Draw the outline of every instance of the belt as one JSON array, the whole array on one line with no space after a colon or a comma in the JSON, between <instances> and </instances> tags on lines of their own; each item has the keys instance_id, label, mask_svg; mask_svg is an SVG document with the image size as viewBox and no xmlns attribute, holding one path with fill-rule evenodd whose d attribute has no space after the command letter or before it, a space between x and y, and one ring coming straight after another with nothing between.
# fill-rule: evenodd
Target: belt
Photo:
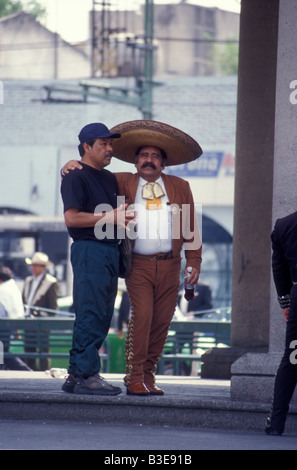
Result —
<instances>
[{"instance_id":1,"label":"belt","mask_svg":"<svg viewBox=\"0 0 297 470\"><path fill-rule=\"evenodd\" d=\"M144 255L136 253L133 253L133 257L138 258L147 259L156 261L160 260L164 260L169 259L173 257L172 252L171 250L170 252L166 253L158 253L154 255Z\"/></svg>"}]
</instances>

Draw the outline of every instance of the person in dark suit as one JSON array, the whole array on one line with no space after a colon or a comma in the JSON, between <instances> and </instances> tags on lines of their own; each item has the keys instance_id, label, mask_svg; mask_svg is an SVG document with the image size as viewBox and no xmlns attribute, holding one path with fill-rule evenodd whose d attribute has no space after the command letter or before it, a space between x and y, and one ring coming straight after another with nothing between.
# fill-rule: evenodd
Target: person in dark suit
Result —
<instances>
[{"instance_id":1,"label":"person in dark suit","mask_svg":"<svg viewBox=\"0 0 297 470\"><path fill-rule=\"evenodd\" d=\"M24 304L27 305L27 312L30 316L39 317L53 316L56 313L38 309L41 308L48 309L53 311L57 310L58 286L57 279L46 272L49 261L48 256L44 253L40 252L36 252L31 259L27 261L31 264L32 275L26 278L24 284L22 296ZM50 359L40 359L40 370L48 370L50 366ZM30 358L25 361L32 370L37 370L37 364L36 359ZM26 352L33 352L37 350L34 347L30 346L25 346ZM48 347L45 344L44 351L48 352ZM37 309L33 307L35 307L40 307Z\"/></svg>"},{"instance_id":2,"label":"person in dark suit","mask_svg":"<svg viewBox=\"0 0 297 470\"><path fill-rule=\"evenodd\" d=\"M274 387L274 395L271 415L268 417L265 432L268 434L276 434L281 435L284 431L289 405L295 389L297 381L297 365L296 354L294 354L294 348L296 348L297 332L297 211L285 217L277 220L273 231L271 235L272 247L272 265L273 277L277 293L280 306L283 310L284 319L286 322L286 329L285 350L276 375Z\"/></svg>"},{"instance_id":3,"label":"person in dark suit","mask_svg":"<svg viewBox=\"0 0 297 470\"><path fill-rule=\"evenodd\" d=\"M120 339L124 338L123 325L128 325L130 316L130 302L128 293L125 289L122 293L122 297L121 302L119 309L118 319L117 326L117 334Z\"/></svg>"},{"instance_id":4,"label":"person in dark suit","mask_svg":"<svg viewBox=\"0 0 297 470\"><path fill-rule=\"evenodd\" d=\"M198 312L202 312L206 310L209 310L213 308L212 293L210 286L199 281L196 285L194 290L195 294L194 300L187 301L182 295L180 295L179 304L181 310L183 314L192 313L196 316L200 316ZM184 288L184 283L180 287L180 292L182 292Z\"/></svg>"}]
</instances>

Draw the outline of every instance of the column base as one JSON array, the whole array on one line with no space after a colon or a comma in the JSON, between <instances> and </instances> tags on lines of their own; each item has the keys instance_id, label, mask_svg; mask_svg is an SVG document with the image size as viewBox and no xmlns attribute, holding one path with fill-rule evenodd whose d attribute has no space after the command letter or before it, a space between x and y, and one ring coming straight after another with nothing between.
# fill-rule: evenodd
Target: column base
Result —
<instances>
[{"instance_id":1,"label":"column base","mask_svg":"<svg viewBox=\"0 0 297 470\"><path fill-rule=\"evenodd\" d=\"M231 380L231 368L232 364L242 356L251 351L256 352L267 352L267 348L252 349L237 347L227 347L225 348L212 348L207 351L202 355L201 360L201 378L209 378L225 380Z\"/></svg>"},{"instance_id":2,"label":"column base","mask_svg":"<svg viewBox=\"0 0 297 470\"><path fill-rule=\"evenodd\" d=\"M231 374L232 372L230 392L232 400L243 401L268 403L272 403L275 377L276 373L282 357L282 353L263 353L262 354L248 353L236 360L231 367ZM297 404L297 393L295 392L292 399L292 403Z\"/></svg>"}]
</instances>

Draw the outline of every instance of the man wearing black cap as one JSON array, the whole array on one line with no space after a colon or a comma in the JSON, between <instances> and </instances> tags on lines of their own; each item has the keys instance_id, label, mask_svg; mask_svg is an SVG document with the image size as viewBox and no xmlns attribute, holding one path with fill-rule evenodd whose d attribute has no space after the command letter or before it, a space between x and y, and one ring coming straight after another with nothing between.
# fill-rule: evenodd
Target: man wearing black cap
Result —
<instances>
[{"instance_id":1,"label":"man wearing black cap","mask_svg":"<svg viewBox=\"0 0 297 470\"><path fill-rule=\"evenodd\" d=\"M83 394L114 395L121 393L121 389L106 382L99 374L101 364L98 352L106 337L110 326L117 289L119 258L118 240L116 230L117 226L124 227L135 216L132 211L126 211L124 206L117 208L118 187L115 176L110 172L104 169L110 162L112 155L112 139L122 137L117 133L111 133L103 123L93 123L85 126L79 133L79 152L82 158L81 163L83 167L81 171L75 170L64 177L61 186L61 192L64 205L64 215L69 234L73 241L71 248L71 260L74 278L73 285L73 298L76 317L73 334L73 346L70 353L69 375L62 388L65 391Z\"/></svg>"}]
</instances>

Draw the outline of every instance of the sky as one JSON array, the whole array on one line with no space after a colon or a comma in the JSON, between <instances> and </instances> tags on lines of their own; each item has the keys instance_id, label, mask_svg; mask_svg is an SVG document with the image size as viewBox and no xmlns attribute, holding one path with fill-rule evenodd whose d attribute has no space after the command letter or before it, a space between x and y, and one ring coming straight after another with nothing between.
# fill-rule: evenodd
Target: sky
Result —
<instances>
[{"instance_id":1,"label":"sky","mask_svg":"<svg viewBox=\"0 0 297 470\"><path fill-rule=\"evenodd\" d=\"M39 3L46 7L47 11L47 17L44 24L47 28L61 35L64 40L71 42L78 42L88 39L89 23L89 12L92 8L93 0L39 0ZM210 7L217 7L224 10L240 13L240 0L188 0L187 3ZM109 0L109 2L114 9L136 9L145 4L145 0ZM154 4L173 4L180 3L181 0L154 0ZM100 0L96 9L100 9Z\"/></svg>"}]
</instances>

